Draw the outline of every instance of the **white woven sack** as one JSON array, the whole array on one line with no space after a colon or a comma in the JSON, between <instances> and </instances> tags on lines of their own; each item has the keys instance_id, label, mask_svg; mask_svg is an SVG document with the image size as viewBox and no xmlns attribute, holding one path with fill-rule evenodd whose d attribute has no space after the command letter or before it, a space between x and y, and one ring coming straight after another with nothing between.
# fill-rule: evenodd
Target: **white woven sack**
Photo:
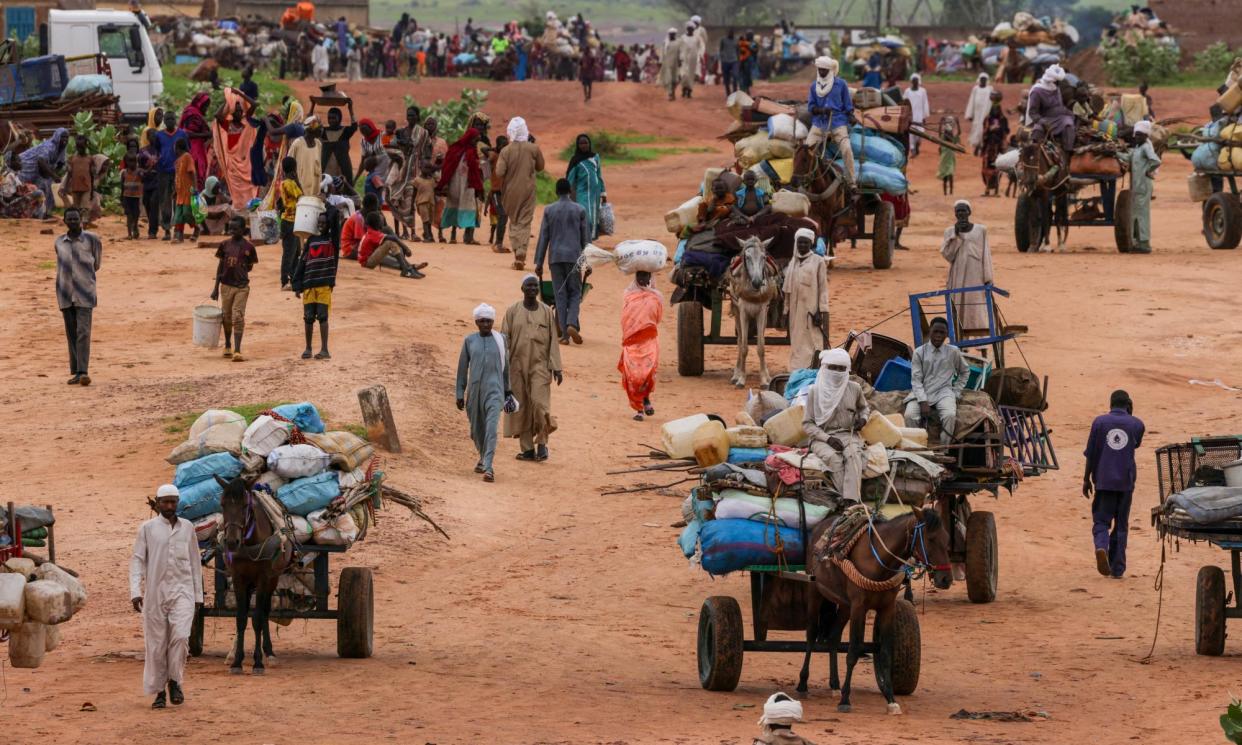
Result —
<instances>
[{"instance_id":1,"label":"white woven sack","mask_svg":"<svg viewBox=\"0 0 1242 745\"><path fill-rule=\"evenodd\" d=\"M279 421L268 415L259 415L246 430L242 439L242 447L244 452L260 456L265 458L276 448L287 443L293 424Z\"/></svg>"},{"instance_id":2,"label":"white woven sack","mask_svg":"<svg viewBox=\"0 0 1242 745\"><path fill-rule=\"evenodd\" d=\"M285 479L292 480L316 475L327 469L330 461L329 455L313 445L306 444L276 446L267 457L267 464L270 471Z\"/></svg>"}]
</instances>

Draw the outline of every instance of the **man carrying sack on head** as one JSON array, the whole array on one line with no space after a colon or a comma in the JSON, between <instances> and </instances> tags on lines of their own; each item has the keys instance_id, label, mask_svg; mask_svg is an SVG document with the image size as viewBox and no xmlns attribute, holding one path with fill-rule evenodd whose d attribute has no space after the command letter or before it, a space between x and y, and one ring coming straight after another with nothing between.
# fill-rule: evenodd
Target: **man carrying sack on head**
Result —
<instances>
[{"instance_id":1,"label":"man carrying sack on head","mask_svg":"<svg viewBox=\"0 0 1242 745\"><path fill-rule=\"evenodd\" d=\"M190 633L197 606L203 603L202 566L193 524L176 514L180 497L178 487L167 484L159 487L154 505L160 515L145 522L139 529L130 563L130 592L133 609L143 615L145 655L144 691L156 695L152 708L163 709L169 699L175 706L185 702L182 687Z\"/></svg>"}]
</instances>

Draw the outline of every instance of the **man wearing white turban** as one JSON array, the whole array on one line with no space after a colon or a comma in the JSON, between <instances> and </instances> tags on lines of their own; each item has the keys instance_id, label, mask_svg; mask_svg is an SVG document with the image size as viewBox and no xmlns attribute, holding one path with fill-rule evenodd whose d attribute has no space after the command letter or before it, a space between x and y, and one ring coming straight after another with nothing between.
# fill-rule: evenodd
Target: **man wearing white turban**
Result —
<instances>
[{"instance_id":1,"label":"man wearing white turban","mask_svg":"<svg viewBox=\"0 0 1242 745\"><path fill-rule=\"evenodd\" d=\"M793 724L803 721L802 703L781 692L772 695L764 705L763 714L759 722L762 735L754 740L755 745L813 745L815 744L791 731Z\"/></svg>"},{"instance_id":2,"label":"man wearing white turban","mask_svg":"<svg viewBox=\"0 0 1242 745\"><path fill-rule=\"evenodd\" d=\"M506 401L511 396L505 337L493 328L496 315L494 308L484 302L474 309L473 316L478 332L465 337L459 359L456 382L456 404L458 409L466 411L470 422L471 436L479 456L474 472L483 474L484 481L494 482L493 460L496 447L499 418Z\"/></svg>"},{"instance_id":3,"label":"man wearing white turban","mask_svg":"<svg viewBox=\"0 0 1242 745\"><path fill-rule=\"evenodd\" d=\"M815 60L817 76L810 86L808 97L808 106L812 121L812 126L805 140L806 146L816 150L828 139L832 140L844 162L844 178L851 188L855 182L855 170L853 154L849 138L849 126L854 120L854 108L847 84L837 74L840 64L832 57L822 56Z\"/></svg>"},{"instance_id":4,"label":"man wearing white turban","mask_svg":"<svg viewBox=\"0 0 1242 745\"><path fill-rule=\"evenodd\" d=\"M536 199L536 185L537 173L545 169L544 155L538 145L532 142L526 122L522 117L513 117L506 130L511 141L500 153L493 176L492 189L500 194L500 201L508 220L510 241L515 257L513 268L524 271L530 238Z\"/></svg>"},{"instance_id":5,"label":"man wearing white turban","mask_svg":"<svg viewBox=\"0 0 1242 745\"><path fill-rule=\"evenodd\" d=\"M696 34L696 26L688 21L685 28L685 33L680 37L679 41L682 46L681 59L681 66L678 72L679 82L682 98L687 99L692 97L693 88L698 75L701 57L706 48Z\"/></svg>"},{"instance_id":6,"label":"man wearing white turban","mask_svg":"<svg viewBox=\"0 0 1242 745\"><path fill-rule=\"evenodd\" d=\"M993 267L986 227L969 221L972 213L970 202L959 199L954 206L955 223L945 230L940 254L950 264L945 289L953 290L990 284L993 282ZM957 331L956 338L989 336L989 318L986 292L978 291L951 295L953 318Z\"/></svg>"},{"instance_id":7,"label":"man wearing white turban","mask_svg":"<svg viewBox=\"0 0 1242 745\"><path fill-rule=\"evenodd\" d=\"M795 251L786 269L783 286L788 314L788 333L790 341L789 372L810 367L815 352L823 349L826 343L829 302L828 260L812 251L817 237L810 228L800 228L795 234Z\"/></svg>"},{"instance_id":8,"label":"man wearing white turban","mask_svg":"<svg viewBox=\"0 0 1242 745\"><path fill-rule=\"evenodd\" d=\"M500 329L508 342L507 347L510 387L521 406L517 412L505 414L505 436L519 438L520 451L516 459L524 461L546 461L549 455L547 444L549 435L558 427L551 411L551 390L553 379L559 386L563 379L554 311L540 301L540 281L535 274L526 274L521 283L522 300L513 304L506 312Z\"/></svg>"},{"instance_id":9,"label":"man wearing white turban","mask_svg":"<svg viewBox=\"0 0 1242 745\"><path fill-rule=\"evenodd\" d=\"M973 151L977 156L981 149L984 131L984 123L992 107L991 96L994 89L989 83L989 77L987 73L979 73L977 85L972 88L964 114L965 119L971 123L971 129L969 139Z\"/></svg>"},{"instance_id":10,"label":"man wearing white turban","mask_svg":"<svg viewBox=\"0 0 1242 745\"><path fill-rule=\"evenodd\" d=\"M1073 150L1075 138L1075 120L1073 114L1065 104L1058 84L1065 79L1065 71L1058 65L1051 65L1044 73L1040 80L1031 88L1027 103L1026 122L1031 128L1033 141L1040 143L1050 138L1058 143L1063 152L1063 165L1067 165L1070 154Z\"/></svg>"},{"instance_id":11,"label":"man wearing white turban","mask_svg":"<svg viewBox=\"0 0 1242 745\"><path fill-rule=\"evenodd\" d=\"M810 448L828 467L834 489L847 501L861 501L861 485L865 444L859 432L870 416L871 411L858 384L850 379L851 358L845 350L837 348L824 351L820 356L820 371L807 393L802 429L810 441Z\"/></svg>"},{"instance_id":12,"label":"man wearing white turban","mask_svg":"<svg viewBox=\"0 0 1242 745\"><path fill-rule=\"evenodd\" d=\"M668 91L668 100L673 101L676 97L677 85L679 81L683 55L689 52L684 49L676 28L669 28L660 58L659 84Z\"/></svg>"},{"instance_id":13,"label":"man wearing white turban","mask_svg":"<svg viewBox=\"0 0 1242 745\"><path fill-rule=\"evenodd\" d=\"M1135 146L1130 152L1131 198L1131 253L1151 253L1150 203L1152 198L1155 174L1160 165L1161 161L1150 140L1152 124L1150 120L1142 120L1133 125Z\"/></svg>"}]
</instances>

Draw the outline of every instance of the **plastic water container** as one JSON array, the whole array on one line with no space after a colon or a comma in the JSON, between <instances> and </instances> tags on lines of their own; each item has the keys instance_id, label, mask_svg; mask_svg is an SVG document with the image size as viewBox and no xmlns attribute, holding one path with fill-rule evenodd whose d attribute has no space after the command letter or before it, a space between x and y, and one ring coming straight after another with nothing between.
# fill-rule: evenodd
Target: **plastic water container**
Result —
<instances>
[{"instance_id":1,"label":"plastic water container","mask_svg":"<svg viewBox=\"0 0 1242 745\"><path fill-rule=\"evenodd\" d=\"M767 419L763 426L771 443L790 447L794 447L806 439L802 424L804 416L804 407L800 403L783 410Z\"/></svg>"},{"instance_id":2,"label":"plastic water container","mask_svg":"<svg viewBox=\"0 0 1242 745\"><path fill-rule=\"evenodd\" d=\"M1242 460L1235 460L1223 466L1223 470L1227 487L1242 487Z\"/></svg>"},{"instance_id":3,"label":"plastic water container","mask_svg":"<svg viewBox=\"0 0 1242 745\"><path fill-rule=\"evenodd\" d=\"M693 436L698 427L711 420L705 415L700 413L665 423L662 428L662 445L664 450L670 458L688 458L694 456Z\"/></svg>"},{"instance_id":4,"label":"plastic water container","mask_svg":"<svg viewBox=\"0 0 1242 745\"><path fill-rule=\"evenodd\" d=\"M24 591L26 579L23 575L15 573L0 573L0 628L9 628L22 622L25 610Z\"/></svg>"},{"instance_id":5,"label":"plastic water container","mask_svg":"<svg viewBox=\"0 0 1242 745\"><path fill-rule=\"evenodd\" d=\"M318 220L320 216L326 209L323 200L312 196L302 196L297 203L296 214L293 231L299 238L305 238L314 235L318 232Z\"/></svg>"},{"instance_id":6,"label":"plastic water container","mask_svg":"<svg viewBox=\"0 0 1242 745\"><path fill-rule=\"evenodd\" d=\"M701 467L707 467L726 462L729 454L729 437L723 424L715 420L709 420L698 427L695 431L692 440L696 462Z\"/></svg>"},{"instance_id":7,"label":"plastic water container","mask_svg":"<svg viewBox=\"0 0 1242 745\"><path fill-rule=\"evenodd\" d=\"M47 645L46 636L46 628L44 624L31 621L27 621L11 629L9 633L9 662L12 667L30 669L39 667L45 654Z\"/></svg>"},{"instance_id":8,"label":"plastic water container","mask_svg":"<svg viewBox=\"0 0 1242 745\"><path fill-rule=\"evenodd\" d=\"M219 346L222 327L222 311L217 305L204 304L196 307L193 314L193 343L197 346L209 348L215 348Z\"/></svg>"},{"instance_id":9,"label":"plastic water container","mask_svg":"<svg viewBox=\"0 0 1242 745\"><path fill-rule=\"evenodd\" d=\"M869 444L880 443L889 448L896 447L902 440L902 431L893 422L879 412L873 411L869 419L860 432L865 442Z\"/></svg>"},{"instance_id":10,"label":"plastic water container","mask_svg":"<svg viewBox=\"0 0 1242 745\"><path fill-rule=\"evenodd\" d=\"M902 358L892 358L886 362L875 382L874 389L879 392L885 392L899 390L910 390L912 385L912 374L910 361Z\"/></svg>"}]
</instances>

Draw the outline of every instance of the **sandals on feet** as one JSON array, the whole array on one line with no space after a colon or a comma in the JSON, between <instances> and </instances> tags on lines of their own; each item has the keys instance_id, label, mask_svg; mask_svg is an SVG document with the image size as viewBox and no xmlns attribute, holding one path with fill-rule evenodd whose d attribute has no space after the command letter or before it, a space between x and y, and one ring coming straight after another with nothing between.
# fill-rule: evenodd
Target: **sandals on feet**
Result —
<instances>
[{"instance_id":1,"label":"sandals on feet","mask_svg":"<svg viewBox=\"0 0 1242 745\"><path fill-rule=\"evenodd\" d=\"M495 477L493 471L485 471L483 475L483 482L491 483L495 481Z\"/></svg>"}]
</instances>

